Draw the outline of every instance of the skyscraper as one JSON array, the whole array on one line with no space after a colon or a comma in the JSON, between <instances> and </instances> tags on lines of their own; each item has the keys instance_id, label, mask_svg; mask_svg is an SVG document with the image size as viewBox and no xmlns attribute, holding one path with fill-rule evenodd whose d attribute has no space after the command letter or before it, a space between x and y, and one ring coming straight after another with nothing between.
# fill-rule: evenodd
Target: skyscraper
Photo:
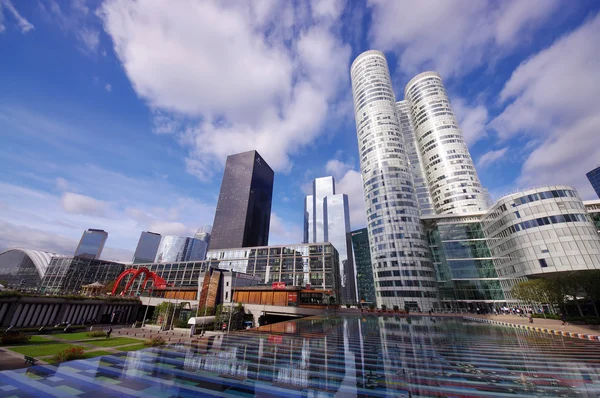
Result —
<instances>
[{"instance_id":1,"label":"skyscraper","mask_svg":"<svg viewBox=\"0 0 600 398\"><path fill-rule=\"evenodd\" d=\"M384 54L378 51L367 51L356 58L351 67L351 75L355 114L365 201L374 280L377 294L377 305L395 306L428 309L433 307L438 298L434 267L429 257L427 242L419 217L420 212L414 184L414 178L402 131L388 67Z\"/></svg>"},{"instance_id":2,"label":"skyscraper","mask_svg":"<svg viewBox=\"0 0 600 398\"><path fill-rule=\"evenodd\" d=\"M94 229L89 229L83 232L82 237L79 243L75 252L74 256L79 257L87 258L96 259L100 258L103 248L107 239L108 235L104 230Z\"/></svg>"},{"instance_id":3,"label":"skyscraper","mask_svg":"<svg viewBox=\"0 0 600 398\"><path fill-rule=\"evenodd\" d=\"M161 235L153 232L145 231L141 233L141 234L132 260L133 264L145 263L149 263L154 262L161 240Z\"/></svg>"},{"instance_id":4,"label":"skyscraper","mask_svg":"<svg viewBox=\"0 0 600 398\"><path fill-rule=\"evenodd\" d=\"M351 237L356 273L356 278L358 294L358 302L375 303L376 301L375 287L373 277L373 271L372 267L367 228L362 229L350 232Z\"/></svg>"},{"instance_id":5,"label":"skyscraper","mask_svg":"<svg viewBox=\"0 0 600 398\"><path fill-rule=\"evenodd\" d=\"M587 177L590 183L594 189L598 197L600 198L600 166L599 166L587 173L586 174Z\"/></svg>"},{"instance_id":6,"label":"skyscraper","mask_svg":"<svg viewBox=\"0 0 600 398\"><path fill-rule=\"evenodd\" d=\"M198 229L194 237L196 239L206 242L209 247L210 245L211 236L212 230L212 226L208 225L205 225Z\"/></svg>"},{"instance_id":7,"label":"skyscraper","mask_svg":"<svg viewBox=\"0 0 600 398\"><path fill-rule=\"evenodd\" d=\"M343 304L354 304L357 299L355 269L353 260L351 240L349 233L350 229L349 207L347 194L335 194L335 179L331 176L314 179L313 184L313 195L308 195L305 199L304 226L304 235L305 243L312 243L331 242L339 254L341 281L341 299Z\"/></svg>"},{"instance_id":8,"label":"skyscraper","mask_svg":"<svg viewBox=\"0 0 600 398\"><path fill-rule=\"evenodd\" d=\"M465 142L452 109L440 76L434 72L424 72L412 78L406 86L404 93L409 108L414 129L414 137L421 156L422 165L428 184L435 214L461 213L483 211L487 210L488 204L467 146Z\"/></svg>"},{"instance_id":9,"label":"skyscraper","mask_svg":"<svg viewBox=\"0 0 600 398\"><path fill-rule=\"evenodd\" d=\"M195 238L175 236L163 236L157 251L155 262L159 263L183 261L200 261L205 259L208 246L206 242Z\"/></svg>"},{"instance_id":10,"label":"skyscraper","mask_svg":"<svg viewBox=\"0 0 600 398\"><path fill-rule=\"evenodd\" d=\"M210 246L211 250L260 246L267 246L268 242L274 173L257 151L253 150L228 156L226 163L214 220Z\"/></svg>"}]
</instances>

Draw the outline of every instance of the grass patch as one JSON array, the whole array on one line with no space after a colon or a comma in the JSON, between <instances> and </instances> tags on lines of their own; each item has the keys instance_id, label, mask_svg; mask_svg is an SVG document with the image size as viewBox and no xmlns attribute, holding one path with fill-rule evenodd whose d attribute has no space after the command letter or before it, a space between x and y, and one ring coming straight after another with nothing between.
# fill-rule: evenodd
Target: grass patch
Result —
<instances>
[{"instance_id":1,"label":"grass patch","mask_svg":"<svg viewBox=\"0 0 600 398\"><path fill-rule=\"evenodd\" d=\"M66 333L53 334L50 336L62 339L71 341L82 340L90 339L92 338L87 335L88 331L84 332Z\"/></svg>"},{"instance_id":2,"label":"grass patch","mask_svg":"<svg viewBox=\"0 0 600 398\"><path fill-rule=\"evenodd\" d=\"M113 347L122 346L128 344L138 343L142 340L132 338L122 337L117 338L101 339L97 340L87 341L84 343L100 347Z\"/></svg>"},{"instance_id":3,"label":"grass patch","mask_svg":"<svg viewBox=\"0 0 600 398\"><path fill-rule=\"evenodd\" d=\"M33 337L32 335L29 341L29 344L34 343L38 344L42 343L43 344L51 343L55 343L57 342L53 341L50 339L40 336L34 335Z\"/></svg>"},{"instance_id":4,"label":"grass patch","mask_svg":"<svg viewBox=\"0 0 600 398\"><path fill-rule=\"evenodd\" d=\"M88 359L101 356L109 355L113 355L113 353L106 351L102 350L98 350L96 351L90 351L84 352L82 359ZM56 365L60 363L56 362L54 358L51 359L46 361L50 364Z\"/></svg>"},{"instance_id":5,"label":"grass patch","mask_svg":"<svg viewBox=\"0 0 600 398\"><path fill-rule=\"evenodd\" d=\"M141 349L148 348L144 343L140 343L142 344L136 344L122 347L116 348L120 351L127 352L132 351L136 351Z\"/></svg>"},{"instance_id":6,"label":"grass patch","mask_svg":"<svg viewBox=\"0 0 600 398\"><path fill-rule=\"evenodd\" d=\"M12 351L25 355L30 356L35 358L43 356L54 355L74 345L67 343L57 343L55 344L39 344L26 346L16 347L11 348Z\"/></svg>"}]
</instances>

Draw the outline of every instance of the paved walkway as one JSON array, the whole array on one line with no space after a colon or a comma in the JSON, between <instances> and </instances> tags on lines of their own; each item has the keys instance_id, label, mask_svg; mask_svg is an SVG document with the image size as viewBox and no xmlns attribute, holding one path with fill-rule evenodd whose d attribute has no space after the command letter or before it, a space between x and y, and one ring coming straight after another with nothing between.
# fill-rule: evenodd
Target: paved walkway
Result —
<instances>
[{"instance_id":1,"label":"paved walkway","mask_svg":"<svg viewBox=\"0 0 600 398\"><path fill-rule=\"evenodd\" d=\"M563 326L562 321L553 319L535 318L533 323L529 323L528 317L520 317L516 315L485 315L467 314L464 318L485 322L506 326L514 327L546 333L571 337L600 342L600 330L596 329L592 326L584 325L575 325L568 323Z\"/></svg>"}]
</instances>

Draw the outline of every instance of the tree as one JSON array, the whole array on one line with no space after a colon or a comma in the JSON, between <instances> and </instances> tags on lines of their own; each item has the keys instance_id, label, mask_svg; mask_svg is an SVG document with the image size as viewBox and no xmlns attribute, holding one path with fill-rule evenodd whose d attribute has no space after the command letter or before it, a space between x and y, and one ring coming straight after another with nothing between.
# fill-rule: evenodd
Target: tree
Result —
<instances>
[{"instance_id":1,"label":"tree","mask_svg":"<svg viewBox=\"0 0 600 398\"><path fill-rule=\"evenodd\" d=\"M596 316L599 317L599 312L596 304L600 299L600 270L589 270L587 271L582 271L578 273L580 283L580 287L587 297L591 302Z\"/></svg>"}]
</instances>

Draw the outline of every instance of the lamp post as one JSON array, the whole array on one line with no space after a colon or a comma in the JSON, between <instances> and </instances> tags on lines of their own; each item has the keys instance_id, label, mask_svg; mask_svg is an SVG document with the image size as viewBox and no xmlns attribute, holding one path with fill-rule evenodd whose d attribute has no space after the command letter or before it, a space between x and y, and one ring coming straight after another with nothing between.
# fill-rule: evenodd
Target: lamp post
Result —
<instances>
[{"instance_id":1,"label":"lamp post","mask_svg":"<svg viewBox=\"0 0 600 398\"><path fill-rule=\"evenodd\" d=\"M148 302L146 306L146 308L143 319L141 327L142 328L144 327L147 315L148 310L149 308L150 302L152 295L153 287L149 289L150 293L148 297Z\"/></svg>"},{"instance_id":2,"label":"lamp post","mask_svg":"<svg viewBox=\"0 0 600 398\"><path fill-rule=\"evenodd\" d=\"M232 285L231 293L230 298L231 302L230 304L229 319L227 331L229 334L231 323L234 299L233 301L233 291L236 286L237 280L237 273L235 273L234 278ZM232 273L234 272L233 270Z\"/></svg>"},{"instance_id":3,"label":"lamp post","mask_svg":"<svg viewBox=\"0 0 600 398\"><path fill-rule=\"evenodd\" d=\"M207 309L208 296L210 292L211 279L211 272L210 274L211 267L209 266L206 272L208 272L209 282L207 289L206 298L204 308L204 318L202 322L201 337L204 333L204 328ZM206 273L205 276L206 278ZM198 309L197 312L199 309L198 307Z\"/></svg>"}]
</instances>

